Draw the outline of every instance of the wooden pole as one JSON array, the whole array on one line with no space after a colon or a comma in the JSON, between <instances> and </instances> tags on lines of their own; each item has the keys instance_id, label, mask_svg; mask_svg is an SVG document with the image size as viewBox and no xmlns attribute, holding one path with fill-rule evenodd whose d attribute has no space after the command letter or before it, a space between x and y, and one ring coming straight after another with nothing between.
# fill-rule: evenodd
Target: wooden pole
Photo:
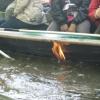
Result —
<instances>
[{"instance_id":1,"label":"wooden pole","mask_svg":"<svg viewBox=\"0 0 100 100\"><path fill-rule=\"evenodd\" d=\"M100 46L100 36L99 34L95 34L79 33L63 32L48 31L32 30L26 30L22 29L18 30L14 29L0 29L0 37L6 38L19 39L26 40L41 41L48 41L46 42L55 41L62 42L66 44L80 44L89 45Z\"/></svg>"}]
</instances>

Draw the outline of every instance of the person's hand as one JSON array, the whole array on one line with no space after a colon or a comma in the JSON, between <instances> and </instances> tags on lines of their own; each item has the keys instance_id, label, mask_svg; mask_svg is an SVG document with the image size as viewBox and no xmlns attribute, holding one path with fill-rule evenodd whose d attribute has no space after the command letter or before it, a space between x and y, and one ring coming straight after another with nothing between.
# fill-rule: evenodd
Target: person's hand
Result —
<instances>
[{"instance_id":1,"label":"person's hand","mask_svg":"<svg viewBox=\"0 0 100 100\"><path fill-rule=\"evenodd\" d=\"M98 18L96 19L100 18L100 8L97 8L96 12L95 13L95 18Z\"/></svg>"},{"instance_id":2,"label":"person's hand","mask_svg":"<svg viewBox=\"0 0 100 100\"><path fill-rule=\"evenodd\" d=\"M68 32L76 32L76 25L75 24L71 24L69 28L68 27Z\"/></svg>"},{"instance_id":3,"label":"person's hand","mask_svg":"<svg viewBox=\"0 0 100 100\"><path fill-rule=\"evenodd\" d=\"M60 30L64 32L68 31L68 25L67 24L63 24L62 26L61 24Z\"/></svg>"}]
</instances>

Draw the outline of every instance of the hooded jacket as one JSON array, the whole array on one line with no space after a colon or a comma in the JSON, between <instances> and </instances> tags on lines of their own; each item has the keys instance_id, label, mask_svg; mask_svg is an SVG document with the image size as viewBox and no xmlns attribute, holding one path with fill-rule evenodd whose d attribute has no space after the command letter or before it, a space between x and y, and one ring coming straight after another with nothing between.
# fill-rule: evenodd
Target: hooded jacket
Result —
<instances>
[{"instance_id":1,"label":"hooded jacket","mask_svg":"<svg viewBox=\"0 0 100 100\"><path fill-rule=\"evenodd\" d=\"M26 23L36 25L40 24L47 23L47 21L45 15L43 11L43 6L41 0L16 0L11 4L9 5L6 11L6 13L9 13L10 10L12 13L11 17L12 16L14 16L18 19Z\"/></svg>"},{"instance_id":2,"label":"hooded jacket","mask_svg":"<svg viewBox=\"0 0 100 100\"><path fill-rule=\"evenodd\" d=\"M63 10L62 10L66 2L66 0L52 0L51 5L51 14L53 18L59 25L68 23L68 21L65 14L64 14ZM70 2L76 5L78 9L78 11L77 16L73 19L72 23L77 24L78 24L85 20L86 18L87 20L88 14L88 9L90 1L91 0L70 0Z\"/></svg>"},{"instance_id":3,"label":"hooded jacket","mask_svg":"<svg viewBox=\"0 0 100 100\"><path fill-rule=\"evenodd\" d=\"M89 15L90 19L98 25L99 23L100 25L100 19L96 19L95 16L96 9L100 7L100 0L91 0L91 2L89 8Z\"/></svg>"}]
</instances>

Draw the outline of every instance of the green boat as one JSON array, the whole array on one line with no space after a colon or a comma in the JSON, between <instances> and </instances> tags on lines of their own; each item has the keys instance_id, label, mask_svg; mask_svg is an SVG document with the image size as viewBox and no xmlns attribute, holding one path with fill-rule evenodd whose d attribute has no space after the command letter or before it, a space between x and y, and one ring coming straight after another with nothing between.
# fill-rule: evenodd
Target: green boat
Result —
<instances>
[{"instance_id":1,"label":"green boat","mask_svg":"<svg viewBox=\"0 0 100 100\"><path fill-rule=\"evenodd\" d=\"M12 29L0 29L0 49L4 51L9 54L8 51L10 51L14 53L18 52L19 53L28 55L45 56L50 57L54 57L54 56L51 49L52 47L52 42L54 41L63 42L64 44L68 43L71 45L65 45L65 52L64 52L67 57L69 54L69 57L67 58L71 59L71 58L75 60L78 59L87 60L91 60L91 58L94 62L94 60L99 61L100 57L100 35L96 34L77 33L73 33L55 32L44 31L30 30L26 30L22 29L18 30ZM4 20L5 19L4 14L5 16L4 10L9 3L13 1L14 0L11 0L5 4L4 8L0 8L1 12L0 13L0 20Z\"/></svg>"},{"instance_id":2,"label":"green boat","mask_svg":"<svg viewBox=\"0 0 100 100\"><path fill-rule=\"evenodd\" d=\"M66 58L68 55L68 59L78 60L78 59L94 61L99 61L100 59L100 35L96 34L77 33L72 33L66 32L68 33L62 32L45 31L33 30L28 30L20 29L22 30L8 29L1 29L0 34L0 49L6 52L7 54L7 51L10 51L14 53L19 53L28 55L33 56L41 56L50 57L54 57L54 56L51 49L52 47L52 42L55 41L60 42L65 44L64 46L65 48L64 54L65 52ZM69 44L68 47L66 44Z\"/></svg>"}]
</instances>

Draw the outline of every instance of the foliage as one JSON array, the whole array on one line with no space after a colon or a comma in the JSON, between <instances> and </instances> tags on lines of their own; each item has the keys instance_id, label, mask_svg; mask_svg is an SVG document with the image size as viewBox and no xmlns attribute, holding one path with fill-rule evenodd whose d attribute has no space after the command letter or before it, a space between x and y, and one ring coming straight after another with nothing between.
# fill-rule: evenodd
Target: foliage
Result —
<instances>
[{"instance_id":1,"label":"foliage","mask_svg":"<svg viewBox=\"0 0 100 100\"><path fill-rule=\"evenodd\" d=\"M0 0L0 11L5 11L6 7L13 1L15 0Z\"/></svg>"}]
</instances>

